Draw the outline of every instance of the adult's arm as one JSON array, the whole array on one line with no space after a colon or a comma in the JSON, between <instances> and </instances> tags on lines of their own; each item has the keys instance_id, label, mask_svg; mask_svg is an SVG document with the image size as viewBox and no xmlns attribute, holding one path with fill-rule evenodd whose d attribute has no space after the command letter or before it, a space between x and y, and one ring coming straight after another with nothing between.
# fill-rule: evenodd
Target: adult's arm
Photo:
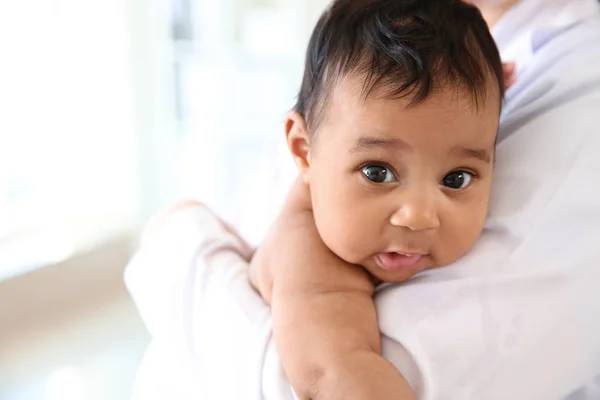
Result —
<instances>
[{"instance_id":1,"label":"adult's arm","mask_svg":"<svg viewBox=\"0 0 600 400\"><path fill-rule=\"evenodd\" d=\"M270 310L248 283L248 263L251 253L247 246L207 209L200 204L192 202L178 205L155 218L146 231L140 248L132 259L125 273L126 284L152 337L152 343L139 371L134 398L141 400L170 398L174 400L207 399L292 400L293 395L281 368L271 338ZM261 379L264 373L266 385Z\"/></svg>"}]
</instances>

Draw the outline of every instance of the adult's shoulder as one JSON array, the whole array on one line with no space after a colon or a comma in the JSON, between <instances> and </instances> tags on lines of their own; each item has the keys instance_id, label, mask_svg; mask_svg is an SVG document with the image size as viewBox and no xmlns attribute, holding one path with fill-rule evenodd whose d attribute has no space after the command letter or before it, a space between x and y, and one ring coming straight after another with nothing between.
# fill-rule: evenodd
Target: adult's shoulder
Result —
<instances>
[{"instance_id":1,"label":"adult's shoulder","mask_svg":"<svg viewBox=\"0 0 600 400\"><path fill-rule=\"evenodd\" d=\"M561 106L575 102L586 102L597 105L597 98L600 94L600 13L588 19L552 32L539 32L532 39L532 58L519 76L516 84L507 92L503 112L500 140L531 120L546 114L560 112Z\"/></svg>"}]
</instances>

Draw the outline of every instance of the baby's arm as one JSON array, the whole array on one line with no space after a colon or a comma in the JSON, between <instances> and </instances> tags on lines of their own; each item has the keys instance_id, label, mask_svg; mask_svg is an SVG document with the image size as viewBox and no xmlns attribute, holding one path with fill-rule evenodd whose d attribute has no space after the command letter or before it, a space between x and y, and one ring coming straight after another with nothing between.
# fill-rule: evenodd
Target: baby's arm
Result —
<instances>
[{"instance_id":1,"label":"baby's arm","mask_svg":"<svg viewBox=\"0 0 600 400\"><path fill-rule=\"evenodd\" d=\"M381 356L381 345L374 304L372 298L374 288L369 275L362 268L346 263L333 254L322 242L315 227L312 211L292 196L278 223L253 260L251 268L251 279L263 296L272 306L274 336L283 365L295 391L301 399L352 399L363 400L410 399L414 398L408 385L396 368Z\"/></svg>"}]
</instances>

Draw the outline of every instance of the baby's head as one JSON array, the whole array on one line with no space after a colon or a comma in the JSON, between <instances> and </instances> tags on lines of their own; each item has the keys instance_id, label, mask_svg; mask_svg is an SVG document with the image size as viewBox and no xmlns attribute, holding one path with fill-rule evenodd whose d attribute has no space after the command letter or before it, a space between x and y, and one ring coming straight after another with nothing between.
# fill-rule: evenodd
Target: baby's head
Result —
<instances>
[{"instance_id":1,"label":"baby's head","mask_svg":"<svg viewBox=\"0 0 600 400\"><path fill-rule=\"evenodd\" d=\"M487 212L492 178L495 143L504 89L501 59L486 24L476 8L457 0L336 0L319 20L309 44L303 81L297 104L286 120L287 141L302 176L309 185L316 224L322 239L333 252L348 262L362 265L382 281L400 282L425 269L448 265L463 255L472 247L482 231Z\"/></svg>"}]
</instances>

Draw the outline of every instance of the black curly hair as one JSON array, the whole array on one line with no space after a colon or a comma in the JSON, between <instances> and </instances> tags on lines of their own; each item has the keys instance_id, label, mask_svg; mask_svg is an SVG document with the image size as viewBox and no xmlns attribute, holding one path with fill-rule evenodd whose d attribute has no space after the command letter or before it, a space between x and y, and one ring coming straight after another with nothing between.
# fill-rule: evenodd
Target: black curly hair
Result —
<instances>
[{"instance_id":1,"label":"black curly hair","mask_svg":"<svg viewBox=\"0 0 600 400\"><path fill-rule=\"evenodd\" d=\"M303 81L294 109L305 117L310 132L316 129L330 91L338 78L350 74L356 74L364 78L363 96L367 96L376 89L383 90L384 96L391 98L409 96L411 106L419 104L428 98L437 87L453 88L472 96L475 106L486 94L490 77L496 78L501 100L504 94L504 79L500 55L486 23L476 7L459 0L335 0L320 18L312 34L307 50Z\"/></svg>"}]
</instances>

